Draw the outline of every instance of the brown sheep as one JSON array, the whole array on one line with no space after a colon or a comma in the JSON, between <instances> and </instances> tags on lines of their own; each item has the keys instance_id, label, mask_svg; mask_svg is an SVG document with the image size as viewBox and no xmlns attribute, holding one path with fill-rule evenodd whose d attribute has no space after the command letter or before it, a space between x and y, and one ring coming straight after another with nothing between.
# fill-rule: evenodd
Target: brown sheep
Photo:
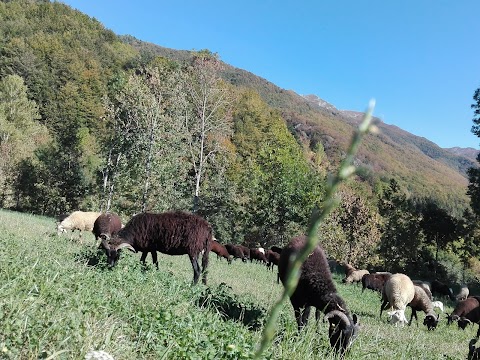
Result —
<instances>
[{"instance_id":1,"label":"brown sheep","mask_svg":"<svg viewBox=\"0 0 480 360\"><path fill-rule=\"evenodd\" d=\"M271 250L267 250L266 253L266 257L268 261L267 266L269 269L270 267L273 272L273 266L275 265L279 266L278 265L280 258L280 254L276 252Z\"/></svg>"},{"instance_id":2,"label":"brown sheep","mask_svg":"<svg viewBox=\"0 0 480 360\"><path fill-rule=\"evenodd\" d=\"M227 259L228 264L231 264L231 260L232 261L229 253L226 248L223 244L221 244L215 240L213 240L212 243L212 247L211 251L215 253L216 253L218 258L222 258L222 257Z\"/></svg>"},{"instance_id":3,"label":"brown sheep","mask_svg":"<svg viewBox=\"0 0 480 360\"><path fill-rule=\"evenodd\" d=\"M229 254L233 256L234 259L242 259L243 263L247 261L244 254L243 250L237 245L233 244L226 244L225 246Z\"/></svg>"},{"instance_id":4,"label":"brown sheep","mask_svg":"<svg viewBox=\"0 0 480 360\"><path fill-rule=\"evenodd\" d=\"M250 261L256 260L265 264L268 264L268 261L264 253L259 250L260 249L255 248L251 248L250 251Z\"/></svg>"},{"instance_id":5,"label":"brown sheep","mask_svg":"<svg viewBox=\"0 0 480 360\"><path fill-rule=\"evenodd\" d=\"M290 300L294 310L299 330L301 330L307 323L311 307L317 308L316 315L318 320L320 310L326 313L325 318L329 320L330 325L329 332L330 345L342 356L346 351L356 337L359 329L357 317L356 315L351 316L344 301L337 292L335 285L332 279L331 274L325 254L321 247L317 246L304 262L301 268L299 280L296 288L290 297ZM287 272L289 268L290 261L290 257L298 252L306 243L306 236L300 236L293 239L282 251L279 264L279 275L283 284L285 284Z\"/></svg>"},{"instance_id":6,"label":"brown sheep","mask_svg":"<svg viewBox=\"0 0 480 360\"><path fill-rule=\"evenodd\" d=\"M429 330L433 330L437 327L439 320L439 315L437 316L433 310L433 305L431 299L424 289L418 285L414 285L414 296L412 300L408 305L412 310L411 316L408 325L411 325L414 316L418 325L417 311L423 311L426 315L424 321L424 325L426 325Z\"/></svg>"},{"instance_id":7,"label":"brown sheep","mask_svg":"<svg viewBox=\"0 0 480 360\"><path fill-rule=\"evenodd\" d=\"M97 240L103 236L103 238L107 236L110 237L114 234L121 230L123 226L121 218L117 214L111 213L102 214L95 220L92 231L94 235L96 240Z\"/></svg>"},{"instance_id":8,"label":"brown sheep","mask_svg":"<svg viewBox=\"0 0 480 360\"><path fill-rule=\"evenodd\" d=\"M369 290L377 291L381 294L382 293L385 282L390 278L392 274L389 272L380 272L382 273L364 274L361 280L362 284L362 292L366 289L371 289Z\"/></svg>"},{"instance_id":9,"label":"brown sheep","mask_svg":"<svg viewBox=\"0 0 480 360\"><path fill-rule=\"evenodd\" d=\"M194 273L194 285L198 282L201 272L203 273L202 281L206 285L206 269L208 265L208 259L212 244L212 229L209 223L198 215L179 211L158 214L148 213L143 213L136 215L115 235L102 241L102 246L104 247L109 265L114 266L118 259L118 253L123 247L135 252L140 251L142 255L141 262L145 261L146 254L150 252L157 267L157 251L171 255L180 255L187 254L190 259ZM198 258L203 251L202 272L199 267Z\"/></svg>"}]
</instances>

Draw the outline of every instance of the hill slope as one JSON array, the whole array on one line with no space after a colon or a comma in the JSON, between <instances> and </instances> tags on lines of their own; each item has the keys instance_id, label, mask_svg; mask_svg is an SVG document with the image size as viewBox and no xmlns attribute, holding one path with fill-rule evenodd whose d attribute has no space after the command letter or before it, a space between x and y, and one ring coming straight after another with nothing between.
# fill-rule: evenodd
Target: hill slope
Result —
<instances>
[{"instance_id":1,"label":"hill slope","mask_svg":"<svg viewBox=\"0 0 480 360\"><path fill-rule=\"evenodd\" d=\"M363 165L366 170L363 176L373 186L380 181L386 181L393 177L414 195L420 197L431 197L438 200L440 204L458 215L469 201L465 193L468 182L466 174L467 169L477 165L475 159L477 151L466 152L458 149L443 149L427 139L414 135L395 126L378 121L380 133L367 138L357 157L357 164ZM314 95L302 96L292 91L283 89L270 82L247 71L227 65L222 77L235 86L252 88L256 90L269 105L281 111L291 130L301 142L313 149L320 141L331 164L337 164L346 149L352 133L363 115L357 112L339 110ZM143 52L180 61L187 59L191 53L187 51L168 49L154 44L143 42L130 36L122 36L123 40Z\"/></svg>"}]
</instances>

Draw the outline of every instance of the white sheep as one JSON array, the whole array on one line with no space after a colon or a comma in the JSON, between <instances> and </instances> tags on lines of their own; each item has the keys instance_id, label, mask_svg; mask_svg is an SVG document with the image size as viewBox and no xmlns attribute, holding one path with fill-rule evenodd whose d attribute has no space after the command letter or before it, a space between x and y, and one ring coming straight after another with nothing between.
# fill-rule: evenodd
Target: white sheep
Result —
<instances>
[{"instance_id":1,"label":"white sheep","mask_svg":"<svg viewBox=\"0 0 480 360\"><path fill-rule=\"evenodd\" d=\"M80 239L82 235L82 231L87 231L91 232L93 229L95 221L101 214L100 212L91 212L75 211L60 222L57 227L57 234L71 230L73 235L74 230L80 230Z\"/></svg>"},{"instance_id":2,"label":"white sheep","mask_svg":"<svg viewBox=\"0 0 480 360\"><path fill-rule=\"evenodd\" d=\"M440 301L434 301L433 300L432 305L434 308L440 308L438 309L442 312L444 312L444 306L442 302Z\"/></svg>"},{"instance_id":3,"label":"white sheep","mask_svg":"<svg viewBox=\"0 0 480 360\"><path fill-rule=\"evenodd\" d=\"M413 283L409 277L404 274L398 273L391 276L389 280L385 283L382 296L383 298L380 315L381 316L383 310L386 309L388 302L393 311L388 312L391 323L403 325L408 322L405 316L405 310L407 305L413 300L415 293L415 289Z\"/></svg>"},{"instance_id":4,"label":"white sheep","mask_svg":"<svg viewBox=\"0 0 480 360\"><path fill-rule=\"evenodd\" d=\"M467 286L468 285L462 285L462 286L459 292L456 296L456 300L458 301L465 300L469 295L469 290Z\"/></svg>"}]
</instances>

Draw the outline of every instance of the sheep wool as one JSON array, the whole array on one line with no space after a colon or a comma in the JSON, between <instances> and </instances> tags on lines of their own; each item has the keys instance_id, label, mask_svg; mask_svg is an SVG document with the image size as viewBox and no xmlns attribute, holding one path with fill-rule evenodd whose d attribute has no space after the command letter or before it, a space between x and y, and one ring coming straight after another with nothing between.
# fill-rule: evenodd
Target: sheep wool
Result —
<instances>
[{"instance_id":1,"label":"sheep wool","mask_svg":"<svg viewBox=\"0 0 480 360\"><path fill-rule=\"evenodd\" d=\"M94 224L96 220L101 214L100 212L91 212L75 211L63 220L60 223L57 227L58 233L63 232L70 230L75 231L73 230L86 231L92 231Z\"/></svg>"}]
</instances>

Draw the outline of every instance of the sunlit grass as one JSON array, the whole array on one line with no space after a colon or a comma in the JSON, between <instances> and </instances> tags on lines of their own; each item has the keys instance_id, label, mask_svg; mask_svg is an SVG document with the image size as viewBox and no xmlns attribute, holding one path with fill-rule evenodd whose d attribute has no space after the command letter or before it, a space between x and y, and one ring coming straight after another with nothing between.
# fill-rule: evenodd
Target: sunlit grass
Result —
<instances>
[{"instance_id":1,"label":"sunlit grass","mask_svg":"<svg viewBox=\"0 0 480 360\"><path fill-rule=\"evenodd\" d=\"M57 359L84 359L86 353L93 349L106 351L118 359L231 359L251 358L259 343L262 329L250 330L239 322L223 319L215 310L199 307L196 300L206 288L202 285L192 286L193 272L187 256L159 256L160 270L156 271L151 264L145 272L140 265L139 254L125 252L114 270L106 269L104 254L98 254L98 263L95 267L86 264L97 255L92 234L85 234L84 245L66 235L57 236L53 219L33 216L0 210L0 359L45 359L53 355ZM419 313L419 324L398 329L386 323L386 314L379 318L380 301L378 294L368 290L362 293L360 286L341 284L342 274L334 274L339 293L343 296L351 311L359 315L361 326L360 335L348 354L346 359L465 359L468 352L468 341L476 335L477 325L460 330L454 325L447 327L444 314L437 330L430 332L422 325L424 315ZM251 301L260 308L270 309L282 290L282 285L277 283L276 273L259 264L236 261L229 265L212 254L210 258L208 286L213 292L222 282L229 286L238 301ZM263 357L273 359L333 359L327 339L327 323L314 324L313 317L303 333L298 335L291 305L288 301L283 305L273 343Z\"/></svg>"}]
</instances>

